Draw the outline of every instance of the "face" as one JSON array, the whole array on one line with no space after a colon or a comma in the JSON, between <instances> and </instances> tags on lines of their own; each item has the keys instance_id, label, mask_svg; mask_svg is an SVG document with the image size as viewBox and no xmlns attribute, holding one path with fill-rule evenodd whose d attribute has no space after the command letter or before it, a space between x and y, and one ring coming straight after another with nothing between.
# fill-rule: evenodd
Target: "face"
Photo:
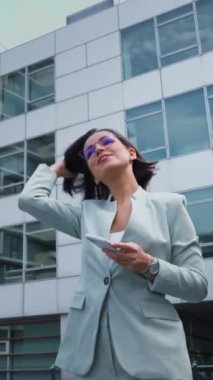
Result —
<instances>
[{"instance_id":1,"label":"face","mask_svg":"<svg viewBox=\"0 0 213 380\"><path fill-rule=\"evenodd\" d=\"M134 148L124 146L122 142L112 133L107 131L101 131L94 134L88 138L84 146L83 153L86 160L88 166L90 170L93 175L96 182L100 182L101 181L105 183L105 177L115 173L115 171L123 169L130 165L131 165L132 160L136 158L136 153Z\"/></svg>"}]
</instances>

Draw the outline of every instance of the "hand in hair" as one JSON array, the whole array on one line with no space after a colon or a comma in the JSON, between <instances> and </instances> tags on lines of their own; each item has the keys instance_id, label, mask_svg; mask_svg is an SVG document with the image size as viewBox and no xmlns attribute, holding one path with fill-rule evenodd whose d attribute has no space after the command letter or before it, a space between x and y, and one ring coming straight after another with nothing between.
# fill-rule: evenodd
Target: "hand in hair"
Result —
<instances>
[{"instance_id":1,"label":"hand in hair","mask_svg":"<svg viewBox=\"0 0 213 380\"><path fill-rule=\"evenodd\" d=\"M72 177L72 173L66 168L64 160L57 162L52 165L51 168L56 174L59 177L70 178Z\"/></svg>"}]
</instances>

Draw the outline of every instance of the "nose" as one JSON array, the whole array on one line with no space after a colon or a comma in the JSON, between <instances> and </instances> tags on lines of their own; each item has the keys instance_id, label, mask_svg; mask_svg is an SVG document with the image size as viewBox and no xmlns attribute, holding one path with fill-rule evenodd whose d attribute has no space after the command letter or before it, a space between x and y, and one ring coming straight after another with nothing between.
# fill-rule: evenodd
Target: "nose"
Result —
<instances>
[{"instance_id":1,"label":"nose","mask_svg":"<svg viewBox=\"0 0 213 380\"><path fill-rule=\"evenodd\" d=\"M103 145L99 142L98 141L95 145L96 150L95 151L96 155L99 155L100 152L104 150L104 149Z\"/></svg>"}]
</instances>

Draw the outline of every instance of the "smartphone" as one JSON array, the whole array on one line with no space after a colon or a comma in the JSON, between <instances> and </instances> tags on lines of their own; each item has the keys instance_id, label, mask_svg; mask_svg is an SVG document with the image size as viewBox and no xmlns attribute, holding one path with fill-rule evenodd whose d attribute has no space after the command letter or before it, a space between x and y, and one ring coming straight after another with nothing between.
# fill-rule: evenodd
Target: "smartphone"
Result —
<instances>
[{"instance_id":1,"label":"smartphone","mask_svg":"<svg viewBox=\"0 0 213 380\"><path fill-rule=\"evenodd\" d=\"M87 233L85 234L86 238L95 244L99 247L101 248L105 248L109 249L114 252L118 252L121 250L119 249L111 246L111 245L110 241L102 237L101 237Z\"/></svg>"}]
</instances>

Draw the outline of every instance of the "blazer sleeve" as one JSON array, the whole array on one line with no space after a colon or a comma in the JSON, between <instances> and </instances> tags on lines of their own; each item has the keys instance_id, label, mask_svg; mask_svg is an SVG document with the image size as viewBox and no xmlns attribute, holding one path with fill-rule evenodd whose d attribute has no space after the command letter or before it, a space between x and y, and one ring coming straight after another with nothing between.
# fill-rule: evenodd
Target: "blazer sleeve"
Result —
<instances>
[{"instance_id":1,"label":"blazer sleeve","mask_svg":"<svg viewBox=\"0 0 213 380\"><path fill-rule=\"evenodd\" d=\"M81 239L81 207L74 207L70 204L63 203L59 201L49 197L52 189L57 179L57 177L50 167L45 164L40 164L28 181L19 197L18 202L19 208L23 211L27 212L46 225L77 238Z\"/></svg>"},{"instance_id":2,"label":"blazer sleeve","mask_svg":"<svg viewBox=\"0 0 213 380\"><path fill-rule=\"evenodd\" d=\"M201 251L196 233L193 224L185 206L186 202L185 198L181 195L177 195L169 202L168 209L168 221L170 233L172 254L171 262L169 262L159 259L160 267L159 272L153 283L149 282L149 288L151 291L158 292L179 298L191 302L198 302L204 299L207 294L207 280L205 275L204 264Z\"/></svg>"}]
</instances>

